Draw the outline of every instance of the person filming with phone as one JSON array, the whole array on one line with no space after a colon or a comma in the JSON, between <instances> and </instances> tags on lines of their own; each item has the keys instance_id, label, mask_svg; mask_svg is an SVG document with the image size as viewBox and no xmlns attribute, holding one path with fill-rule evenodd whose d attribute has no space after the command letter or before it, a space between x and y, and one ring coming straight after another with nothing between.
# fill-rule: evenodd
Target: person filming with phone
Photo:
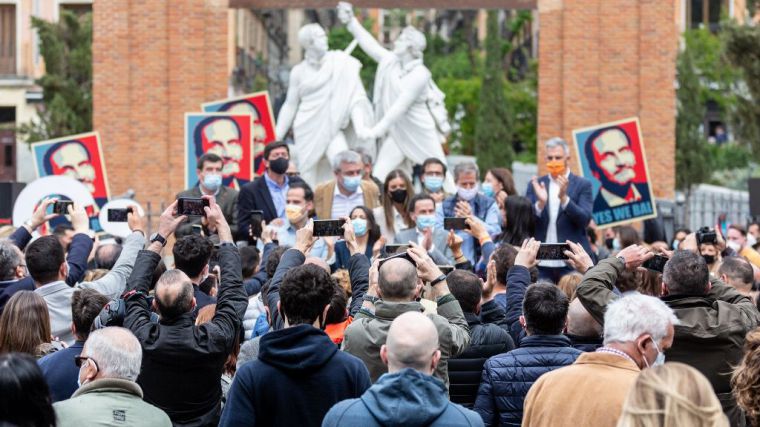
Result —
<instances>
[{"instance_id":1,"label":"person filming with phone","mask_svg":"<svg viewBox=\"0 0 760 427\"><path fill-rule=\"evenodd\" d=\"M526 196L532 203L536 219L535 238L544 243L562 243L569 241L581 244L587 253L592 253L586 234L586 228L591 220L593 203L591 182L570 172L569 166L570 152L567 142L560 138L555 137L545 141L545 166L549 173L539 178L534 176L526 191ZM547 260L539 263L539 277L557 283L562 276L572 271L562 260Z\"/></svg>"}]
</instances>

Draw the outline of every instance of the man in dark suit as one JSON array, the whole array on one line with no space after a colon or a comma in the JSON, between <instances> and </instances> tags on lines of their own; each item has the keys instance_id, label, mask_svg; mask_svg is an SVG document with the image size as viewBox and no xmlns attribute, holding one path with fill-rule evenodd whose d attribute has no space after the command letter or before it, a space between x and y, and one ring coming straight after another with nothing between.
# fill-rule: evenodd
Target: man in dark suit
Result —
<instances>
[{"instance_id":1,"label":"man in dark suit","mask_svg":"<svg viewBox=\"0 0 760 427\"><path fill-rule=\"evenodd\" d=\"M264 174L241 188L238 200L238 224L237 241L247 241L249 237L250 217L252 211L259 210L263 212L262 218L268 224L272 223L278 226L284 225L286 200L290 182L303 181L297 177L290 178L287 174L290 158L290 152L286 142L272 142L265 147L263 159L266 170Z\"/></svg>"},{"instance_id":2,"label":"man in dark suit","mask_svg":"<svg viewBox=\"0 0 760 427\"><path fill-rule=\"evenodd\" d=\"M601 187L595 198L593 208L594 213L630 203L650 202L651 198L648 183L634 183L635 175L636 158L631 149L631 143L626 132L617 126L613 126L596 130L586 141L584 149L592 175L601 182Z\"/></svg>"},{"instance_id":3,"label":"man in dark suit","mask_svg":"<svg viewBox=\"0 0 760 427\"><path fill-rule=\"evenodd\" d=\"M199 158L197 164L197 174L199 181L197 185L178 194L177 198L183 197L200 198L204 195L214 196L216 202L221 208L226 220L235 234L237 230L237 214L238 192L232 188L223 185L222 168L223 170L223 159L217 155L212 153L206 153ZM176 237L179 238L193 233L193 225L199 225L203 222L201 217L188 217L187 221L178 228L176 232Z\"/></svg>"},{"instance_id":4,"label":"man in dark suit","mask_svg":"<svg viewBox=\"0 0 760 427\"><path fill-rule=\"evenodd\" d=\"M585 231L592 215L592 184L582 177L569 173L568 162L570 156L568 144L560 138L552 138L545 142L546 166L550 173L539 178L534 176L527 188L526 197L532 201L536 218L536 239L544 243L563 243L568 240L582 245L588 254L591 250ZM541 261L539 265L539 277L557 282L562 276L572 270L562 261Z\"/></svg>"}]
</instances>

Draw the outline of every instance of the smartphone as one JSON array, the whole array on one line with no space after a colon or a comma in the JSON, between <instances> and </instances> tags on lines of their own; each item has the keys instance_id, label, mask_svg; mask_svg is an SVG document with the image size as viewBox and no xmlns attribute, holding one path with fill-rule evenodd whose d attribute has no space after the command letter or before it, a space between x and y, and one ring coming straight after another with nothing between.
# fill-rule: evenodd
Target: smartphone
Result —
<instances>
[{"instance_id":1,"label":"smartphone","mask_svg":"<svg viewBox=\"0 0 760 427\"><path fill-rule=\"evenodd\" d=\"M447 275L456 269L454 268L456 267L449 265L438 265L438 267L441 271L443 274Z\"/></svg>"},{"instance_id":2,"label":"smartphone","mask_svg":"<svg viewBox=\"0 0 760 427\"><path fill-rule=\"evenodd\" d=\"M72 206L73 205L73 201L65 200L60 200L53 203L53 213L63 215L68 214L68 206Z\"/></svg>"},{"instance_id":3,"label":"smartphone","mask_svg":"<svg viewBox=\"0 0 760 427\"><path fill-rule=\"evenodd\" d=\"M645 262L641 265L649 270L656 271L662 273L667 262L668 258L662 255L656 255Z\"/></svg>"},{"instance_id":4,"label":"smartphone","mask_svg":"<svg viewBox=\"0 0 760 427\"><path fill-rule=\"evenodd\" d=\"M198 224L194 224L191 228L192 228L192 234L199 235L199 236L202 235L202 225Z\"/></svg>"},{"instance_id":5,"label":"smartphone","mask_svg":"<svg viewBox=\"0 0 760 427\"><path fill-rule=\"evenodd\" d=\"M401 258L408 260L411 263L416 267L417 265L413 258L407 253L409 252L403 251L405 252L398 253L390 256L384 259L380 260L378 268L380 267L386 262L392 259Z\"/></svg>"},{"instance_id":6,"label":"smartphone","mask_svg":"<svg viewBox=\"0 0 760 427\"><path fill-rule=\"evenodd\" d=\"M387 255L392 255L400 252L404 252L408 250L409 246L408 244L386 244L385 247L385 251Z\"/></svg>"},{"instance_id":7,"label":"smartphone","mask_svg":"<svg viewBox=\"0 0 760 427\"><path fill-rule=\"evenodd\" d=\"M209 206L208 199L198 198L188 198L182 197L178 199L177 210L177 215L196 216L206 216L204 209L204 207Z\"/></svg>"},{"instance_id":8,"label":"smartphone","mask_svg":"<svg viewBox=\"0 0 760 427\"><path fill-rule=\"evenodd\" d=\"M107 212L107 218L109 222L128 222L128 215L131 211L131 208L110 208Z\"/></svg>"},{"instance_id":9,"label":"smartphone","mask_svg":"<svg viewBox=\"0 0 760 427\"><path fill-rule=\"evenodd\" d=\"M263 210L252 210L250 214L250 219L251 231L253 238L260 238L263 230L261 225L263 218Z\"/></svg>"},{"instance_id":10,"label":"smartphone","mask_svg":"<svg viewBox=\"0 0 760 427\"><path fill-rule=\"evenodd\" d=\"M564 253L564 251L569 251L571 250L569 245L565 243L542 243L538 251L537 258L539 260L566 260L569 258Z\"/></svg>"},{"instance_id":11,"label":"smartphone","mask_svg":"<svg viewBox=\"0 0 760 427\"><path fill-rule=\"evenodd\" d=\"M343 226L345 222L342 218L337 220L314 220L313 236L319 237L326 236L343 236L344 232Z\"/></svg>"},{"instance_id":12,"label":"smartphone","mask_svg":"<svg viewBox=\"0 0 760 427\"><path fill-rule=\"evenodd\" d=\"M462 230L469 229L469 227L466 223L466 217L445 217L443 222L444 230Z\"/></svg>"}]
</instances>

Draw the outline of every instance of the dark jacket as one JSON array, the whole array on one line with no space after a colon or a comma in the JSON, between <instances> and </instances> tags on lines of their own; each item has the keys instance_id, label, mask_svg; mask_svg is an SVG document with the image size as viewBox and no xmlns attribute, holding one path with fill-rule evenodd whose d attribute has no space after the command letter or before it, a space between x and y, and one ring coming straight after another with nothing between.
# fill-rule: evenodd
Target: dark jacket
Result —
<instances>
[{"instance_id":1,"label":"dark jacket","mask_svg":"<svg viewBox=\"0 0 760 427\"><path fill-rule=\"evenodd\" d=\"M351 256L350 252L344 240L340 240L335 243L334 252L335 250L335 262L331 266L332 273L339 269L347 269L349 265L349 260ZM369 259L372 259L373 247L376 241L368 241L366 247L364 255Z\"/></svg>"},{"instance_id":2,"label":"dark jacket","mask_svg":"<svg viewBox=\"0 0 760 427\"><path fill-rule=\"evenodd\" d=\"M262 219L268 223L279 217L270 192L265 179L263 175L253 181L242 186L239 193L237 207L238 231L236 240L240 240L247 241L250 222L250 215L252 210L260 210L263 212ZM303 182L302 178L296 177L286 177L287 183Z\"/></svg>"},{"instance_id":3,"label":"dark jacket","mask_svg":"<svg viewBox=\"0 0 760 427\"><path fill-rule=\"evenodd\" d=\"M93 241L87 234L79 233L73 236L66 259L69 267L69 273L66 279L66 283L70 286L74 286L83 279L87 269L87 261L93 245ZM30 275L22 279L18 280L0 282L0 314L12 295L19 291L24 290L35 291L34 281ZM22 226L17 229L9 238L20 250L24 251L25 247L32 240L32 235Z\"/></svg>"},{"instance_id":4,"label":"dark jacket","mask_svg":"<svg viewBox=\"0 0 760 427\"><path fill-rule=\"evenodd\" d=\"M483 418L485 425L520 426L522 421L524 400L532 384L542 375L553 370L572 364L582 352L571 347L570 339L562 335L536 335L523 337L519 348L504 354L492 357L485 364L482 379L474 409Z\"/></svg>"},{"instance_id":5,"label":"dark jacket","mask_svg":"<svg viewBox=\"0 0 760 427\"><path fill-rule=\"evenodd\" d=\"M215 316L206 324L195 326L190 312L173 319L161 319L159 324L150 323L149 304L143 295L147 294L153 272L160 259L159 255L151 251L140 251L127 289L140 292L126 298L127 314L124 325L135 334L143 347L143 360L138 382L144 392L144 400L164 410L176 425L216 425L220 416L221 392L220 380L224 364L239 333L248 301L242 284L241 263L238 251L234 245L223 244L218 251L221 278Z\"/></svg>"},{"instance_id":6,"label":"dark jacket","mask_svg":"<svg viewBox=\"0 0 760 427\"><path fill-rule=\"evenodd\" d=\"M575 348L583 352L595 352L599 348L603 346L603 337L585 337L569 334L564 334L571 340L573 348Z\"/></svg>"},{"instance_id":7,"label":"dark jacket","mask_svg":"<svg viewBox=\"0 0 760 427\"><path fill-rule=\"evenodd\" d=\"M570 172L567 193L570 202L564 209L560 208L556 222L558 242L563 242L567 240L581 244L587 253L592 253L586 233L586 228L592 217L593 202L591 181ZM540 215L536 215L535 239L545 242L549 223L549 206L550 200L544 208ZM526 196L531 202L534 207L537 200L532 184L528 183ZM544 184L548 193L550 182L549 175L543 175L538 181Z\"/></svg>"},{"instance_id":8,"label":"dark jacket","mask_svg":"<svg viewBox=\"0 0 760 427\"><path fill-rule=\"evenodd\" d=\"M675 328L675 334L672 347L667 351L667 360L685 363L697 369L709 379L722 405L724 411L733 425L740 424L743 417L738 412L731 393L730 378L733 367L738 365L743 356L743 347L746 334L760 324L760 314L750 298L741 295L733 288L718 280L712 280L712 286L706 295L697 296L677 295L669 295L662 299L675 313L680 322ZM616 258L607 258L587 272L575 292L584 306L595 319L603 325L605 306L619 297L612 292L613 285L624 268L622 261Z\"/></svg>"},{"instance_id":9,"label":"dark jacket","mask_svg":"<svg viewBox=\"0 0 760 427\"><path fill-rule=\"evenodd\" d=\"M38 365L41 369L50 390L52 401L56 402L68 399L74 394L78 387L78 382L79 369L74 362L74 358L80 355L84 345L84 341L76 341L74 344L67 348L57 351L38 360Z\"/></svg>"},{"instance_id":10,"label":"dark jacket","mask_svg":"<svg viewBox=\"0 0 760 427\"><path fill-rule=\"evenodd\" d=\"M238 191L232 188L225 186L219 188L219 192L215 197L216 202L221 208L224 216L231 229L233 236L237 235L238 201ZM201 217L188 217L177 229L175 233L176 238L180 238L186 235L192 234L192 225L201 225ZM199 198L203 195L198 184L195 186L182 192L177 194L177 198L182 197Z\"/></svg>"},{"instance_id":11,"label":"dark jacket","mask_svg":"<svg viewBox=\"0 0 760 427\"><path fill-rule=\"evenodd\" d=\"M506 304L506 324L515 344L519 347L521 338L525 337L525 332L518 320L522 314L522 309L525 293L531 282L530 272L525 266L515 265L508 270L506 281L507 285Z\"/></svg>"},{"instance_id":12,"label":"dark jacket","mask_svg":"<svg viewBox=\"0 0 760 427\"><path fill-rule=\"evenodd\" d=\"M371 386L367 369L360 359L340 351L324 332L309 325L299 325L270 332L261 337L258 359L243 365L237 372L227 398L220 426L319 426L324 416L332 406L342 400L358 397Z\"/></svg>"},{"instance_id":13,"label":"dark jacket","mask_svg":"<svg viewBox=\"0 0 760 427\"><path fill-rule=\"evenodd\" d=\"M470 345L462 354L449 360L450 397L452 402L457 403L471 409L474 404L482 375L483 367L487 359L495 355L507 352L515 348L514 342L506 329L494 323L485 323L475 313L463 312L470 329ZM493 300L483 305L482 311L501 312L500 318L504 319L504 310Z\"/></svg>"},{"instance_id":14,"label":"dark jacket","mask_svg":"<svg viewBox=\"0 0 760 427\"><path fill-rule=\"evenodd\" d=\"M482 426L483 422L476 413L461 406L448 401L445 386L441 380L409 368L397 372L385 374L368 390L360 398L345 400L333 406L324 418L322 427L359 426L363 427L396 426L414 427L419 426Z\"/></svg>"}]
</instances>

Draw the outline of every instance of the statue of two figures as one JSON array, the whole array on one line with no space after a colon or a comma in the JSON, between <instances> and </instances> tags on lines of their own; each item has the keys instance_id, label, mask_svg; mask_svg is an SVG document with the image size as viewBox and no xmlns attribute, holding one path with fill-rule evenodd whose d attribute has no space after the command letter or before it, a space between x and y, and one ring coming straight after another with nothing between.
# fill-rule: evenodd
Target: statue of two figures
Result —
<instances>
[{"instance_id":1,"label":"statue of two figures","mask_svg":"<svg viewBox=\"0 0 760 427\"><path fill-rule=\"evenodd\" d=\"M411 172L412 166L434 156L445 162L442 145L450 130L443 94L433 81L430 72L423 63L423 52L426 46L426 36L411 26L404 28L394 43L393 51L386 49L357 21L350 3L340 2L337 8L339 20L346 25L360 48L378 63L371 104L360 78L361 63L349 54L354 44L345 51L329 50L326 32L317 24L308 24L299 31L299 41L305 52L305 59L291 70L289 86L286 99L278 115L276 133L278 139L282 139L292 127L295 144L294 152L301 175L308 182L315 184L331 179L333 175L330 160L340 151L362 147L375 158L373 174L382 181L390 171L399 168ZM444 188L453 193L453 181L448 176Z\"/></svg>"}]
</instances>

